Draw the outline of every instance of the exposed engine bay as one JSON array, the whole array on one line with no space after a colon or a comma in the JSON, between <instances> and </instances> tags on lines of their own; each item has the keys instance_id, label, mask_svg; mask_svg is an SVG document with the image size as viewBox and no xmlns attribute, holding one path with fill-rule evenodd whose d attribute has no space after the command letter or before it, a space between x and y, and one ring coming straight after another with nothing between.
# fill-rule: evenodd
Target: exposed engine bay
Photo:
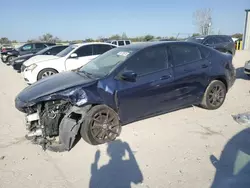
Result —
<instances>
[{"instance_id":1,"label":"exposed engine bay","mask_svg":"<svg viewBox=\"0 0 250 188\"><path fill-rule=\"evenodd\" d=\"M72 105L70 102L62 100L56 100L54 101L49 101L40 103L32 107L27 114L26 119L26 125L29 132L26 136L27 139L32 141L33 143L38 144L42 146L44 150L48 149L56 152L69 151L73 146L75 141L77 141L77 135L86 111L91 107L89 106L80 108Z\"/></svg>"}]
</instances>

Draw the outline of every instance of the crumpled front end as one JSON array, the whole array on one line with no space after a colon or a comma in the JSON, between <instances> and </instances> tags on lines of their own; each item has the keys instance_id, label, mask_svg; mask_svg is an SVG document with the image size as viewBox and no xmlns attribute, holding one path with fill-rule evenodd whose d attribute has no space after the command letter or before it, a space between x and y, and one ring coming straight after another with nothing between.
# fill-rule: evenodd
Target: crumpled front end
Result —
<instances>
[{"instance_id":1,"label":"crumpled front end","mask_svg":"<svg viewBox=\"0 0 250 188\"><path fill-rule=\"evenodd\" d=\"M74 143L78 141L77 137L84 117L86 113L91 107L91 105L86 105L87 100L87 96L85 92L80 88L72 88L45 96L31 101L25 102L18 96L16 97L15 104L16 108L22 112L26 114L26 127L28 131L26 138L34 143L42 146L44 150L48 149L57 152L68 151L75 145Z\"/></svg>"}]
</instances>

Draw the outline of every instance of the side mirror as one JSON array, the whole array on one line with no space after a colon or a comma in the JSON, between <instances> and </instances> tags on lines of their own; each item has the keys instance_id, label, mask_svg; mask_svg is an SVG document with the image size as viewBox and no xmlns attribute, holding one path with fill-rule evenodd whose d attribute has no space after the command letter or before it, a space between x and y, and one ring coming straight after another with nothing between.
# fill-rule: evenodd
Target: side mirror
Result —
<instances>
[{"instance_id":1,"label":"side mirror","mask_svg":"<svg viewBox=\"0 0 250 188\"><path fill-rule=\"evenodd\" d=\"M135 72L131 71L126 71L122 73L120 77L120 79L121 79L125 81L132 82L136 82L137 74Z\"/></svg>"},{"instance_id":2,"label":"side mirror","mask_svg":"<svg viewBox=\"0 0 250 188\"><path fill-rule=\"evenodd\" d=\"M50 55L51 54L49 50L46 54L46 55Z\"/></svg>"},{"instance_id":3,"label":"side mirror","mask_svg":"<svg viewBox=\"0 0 250 188\"><path fill-rule=\"evenodd\" d=\"M70 58L77 58L79 56L75 53L72 53L70 56Z\"/></svg>"}]
</instances>

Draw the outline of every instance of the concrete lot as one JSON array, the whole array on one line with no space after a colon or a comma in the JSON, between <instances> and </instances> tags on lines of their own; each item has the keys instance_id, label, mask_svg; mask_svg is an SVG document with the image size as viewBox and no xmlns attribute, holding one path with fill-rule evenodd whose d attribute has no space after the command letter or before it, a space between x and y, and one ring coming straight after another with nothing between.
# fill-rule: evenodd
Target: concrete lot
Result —
<instances>
[{"instance_id":1,"label":"concrete lot","mask_svg":"<svg viewBox=\"0 0 250 188\"><path fill-rule=\"evenodd\" d=\"M209 111L195 107L185 109L148 119L125 126L120 137L121 141L116 141L106 145L92 146L81 140L71 152L61 153L44 152L41 147L33 144L23 138L26 132L24 124L24 115L16 110L14 106L14 98L26 85L21 76L10 67L0 62L0 161L0 188L32 188L36 187L43 188L86 188L92 186L98 188L128 187L157 188L196 188L216 187L224 187L217 184L230 176L230 181L235 180L243 181L242 176L237 176L243 167L248 167L248 180L250 175L250 134L244 126L236 123L230 115L250 111L250 96L249 92L250 80L244 76L241 68L246 60L250 59L250 52L240 50L234 58L234 64L237 69L238 80L230 91L224 104L219 110ZM223 149L226 155L222 157L220 164L214 166L210 160L212 155L219 159ZM124 152L125 156L121 158ZM237 135L242 130L241 134Z\"/></svg>"}]
</instances>

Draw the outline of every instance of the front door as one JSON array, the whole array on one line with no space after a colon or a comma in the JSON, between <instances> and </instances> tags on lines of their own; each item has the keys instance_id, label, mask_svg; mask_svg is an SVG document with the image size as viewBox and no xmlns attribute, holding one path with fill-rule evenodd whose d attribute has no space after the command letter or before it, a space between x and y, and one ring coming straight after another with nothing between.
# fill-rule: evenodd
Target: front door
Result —
<instances>
[{"instance_id":1,"label":"front door","mask_svg":"<svg viewBox=\"0 0 250 188\"><path fill-rule=\"evenodd\" d=\"M93 45L86 45L77 49L73 52L71 54L75 53L76 55L77 53L77 57L73 57L72 59L69 55L69 58L66 59L65 65L66 71L71 70L77 69L78 68L84 65L94 58L93 55Z\"/></svg>"},{"instance_id":2,"label":"front door","mask_svg":"<svg viewBox=\"0 0 250 188\"><path fill-rule=\"evenodd\" d=\"M175 80L175 85L176 97L175 95L176 109L188 105L195 104L200 100L203 95L208 84L208 75L210 68L211 64L208 59L203 57L201 52L199 48L195 45L189 44L171 44L170 47L171 57L170 55L171 61L174 67L173 69Z\"/></svg>"},{"instance_id":3,"label":"front door","mask_svg":"<svg viewBox=\"0 0 250 188\"><path fill-rule=\"evenodd\" d=\"M119 111L119 115L122 122L129 122L147 116L155 114L167 109L171 109L171 103L168 103L173 96L173 90L174 80L172 68L168 66L168 58L167 49L164 44L160 46L148 48L134 55L122 68L121 73L127 71L132 71L136 73L137 77L136 82L130 82L122 80L117 80L117 100Z\"/></svg>"}]
</instances>

